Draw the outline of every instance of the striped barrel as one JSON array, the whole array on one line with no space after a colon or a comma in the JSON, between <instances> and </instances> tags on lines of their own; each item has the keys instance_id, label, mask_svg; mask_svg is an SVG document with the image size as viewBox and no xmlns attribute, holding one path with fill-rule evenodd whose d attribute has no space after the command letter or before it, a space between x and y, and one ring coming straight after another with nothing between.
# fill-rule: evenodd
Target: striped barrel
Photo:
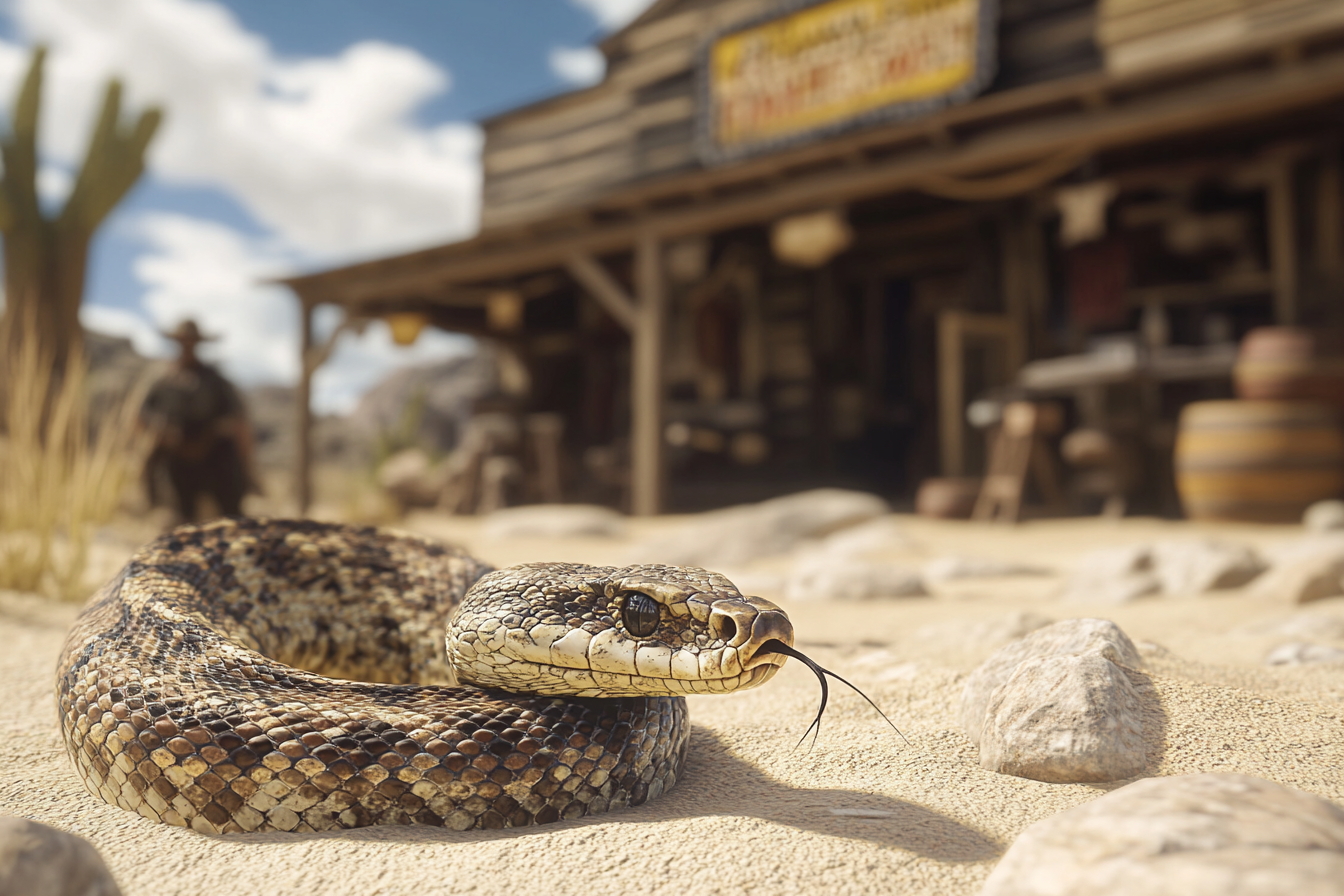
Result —
<instances>
[{"instance_id":1,"label":"striped barrel","mask_svg":"<svg viewBox=\"0 0 1344 896\"><path fill-rule=\"evenodd\" d=\"M1262 522L1298 522L1307 506L1319 500L1344 495L1344 435L1338 413L1330 405L1298 401L1243 400L1195 402L1186 406L1181 414L1175 449L1176 484L1187 516L1193 519Z\"/></svg>"}]
</instances>

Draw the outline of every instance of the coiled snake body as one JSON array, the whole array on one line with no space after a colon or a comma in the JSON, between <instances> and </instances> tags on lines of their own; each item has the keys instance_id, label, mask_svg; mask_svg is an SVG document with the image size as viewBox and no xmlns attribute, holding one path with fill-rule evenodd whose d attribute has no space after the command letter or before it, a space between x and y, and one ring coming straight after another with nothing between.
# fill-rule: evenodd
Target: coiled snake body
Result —
<instances>
[{"instance_id":1,"label":"coiled snake body","mask_svg":"<svg viewBox=\"0 0 1344 896\"><path fill-rule=\"evenodd\" d=\"M642 803L675 784L690 736L683 693L727 693L765 682L785 660L767 642L792 644L792 630L783 612L765 600L741 595L723 576L692 568L636 566L623 569L540 563L496 571L455 549L401 533L297 521L226 520L176 529L145 548L86 607L68 636L56 678L63 737L80 775L93 794L145 817L210 833L328 830L378 824L429 824L461 829L531 825ZM445 630L447 663L437 645Z\"/></svg>"}]
</instances>

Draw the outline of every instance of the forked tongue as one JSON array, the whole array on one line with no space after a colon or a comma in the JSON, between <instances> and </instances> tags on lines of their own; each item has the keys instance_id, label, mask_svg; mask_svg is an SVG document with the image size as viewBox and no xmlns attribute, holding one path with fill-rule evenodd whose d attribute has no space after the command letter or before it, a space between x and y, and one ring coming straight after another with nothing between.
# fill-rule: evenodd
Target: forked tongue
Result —
<instances>
[{"instance_id":1,"label":"forked tongue","mask_svg":"<svg viewBox=\"0 0 1344 896\"><path fill-rule=\"evenodd\" d=\"M861 696L892 728L909 746L909 741L874 702L854 685L835 673L823 667L801 652L777 639L772 639L763 644L757 654L776 653L797 659L811 669L818 679L821 687L821 703L816 717L800 739L795 749L805 741L808 733L815 731L812 747L815 747L820 731L821 722L828 700L829 690L826 675L844 684Z\"/></svg>"}]
</instances>

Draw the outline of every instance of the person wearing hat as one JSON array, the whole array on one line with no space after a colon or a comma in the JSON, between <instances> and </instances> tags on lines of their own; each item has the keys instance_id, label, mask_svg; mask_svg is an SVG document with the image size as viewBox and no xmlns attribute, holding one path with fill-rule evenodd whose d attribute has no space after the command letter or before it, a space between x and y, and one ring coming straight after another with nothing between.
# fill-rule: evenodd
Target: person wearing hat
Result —
<instances>
[{"instance_id":1,"label":"person wearing hat","mask_svg":"<svg viewBox=\"0 0 1344 896\"><path fill-rule=\"evenodd\" d=\"M146 465L145 479L152 504L162 503L156 484L166 479L171 488L179 523L202 519L201 496L209 495L222 516L240 516L242 498L249 489L256 490L252 469L253 445L251 430L240 395L233 385L213 367L202 362L196 353L199 345L215 337L203 335L194 320L183 320L173 331L162 334L178 343L180 351L175 363L152 385L141 408L140 421L154 438L154 446Z\"/></svg>"}]
</instances>

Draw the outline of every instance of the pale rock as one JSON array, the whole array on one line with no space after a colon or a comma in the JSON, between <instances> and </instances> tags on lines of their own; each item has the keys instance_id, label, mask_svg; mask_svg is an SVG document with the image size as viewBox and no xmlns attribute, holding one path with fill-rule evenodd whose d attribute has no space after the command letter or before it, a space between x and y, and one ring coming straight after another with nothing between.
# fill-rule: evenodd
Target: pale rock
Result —
<instances>
[{"instance_id":1,"label":"pale rock","mask_svg":"<svg viewBox=\"0 0 1344 896\"><path fill-rule=\"evenodd\" d=\"M1268 566L1264 559L1251 547L1210 540L1192 542L1164 541L1152 546L1152 566L1165 596L1194 596L1214 591L1241 587L1260 575Z\"/></svg>"},{"instance_id":2,"label":"pale rock","mask_svg":"<svg viewBox=\"0 0 1344 896\"><path fill-rule=\"evenodd\" d=\"M1062 599L1069 602L1092 603L1111 605L1127 604L1142 598L1161 594L1161 584L1157 576L1150 573L1137 573L1113 578L1082 576L1070 580L1063 591Z\"/></svg>"},{"instance_id":3,"label":"pale rock","mask_svg":"<svg viewBox=\"0 0 1344 896\"><path fill-rule=\"evenodd\" d=\"M1065 601L1111 604L1123 604L1161 591L1161 584L1152 567L1152 548L1141 544L1095 550L1082 556L1060 592Z\"/></svg>"},{"instance_id":4,"label":"pale rock","mask_svg":"<svg viewBox=\"0 0 1344 896\"><path fill-rule=\"evenodd\" d=\"M1041 566L981 557L971 557L951 555L935 559L925 564L922 570L925 580L931 582L940 582L964 579L1027 576L1049 576L1054 571Z\"/></svg>"},{"instance_id":5,"label":"pale rock","mask_svg":"<svg viewBox=\"0 0 1344 896\"><path fill-rule=\"evenodd\" d=\"M1243 625L1236 630L1239 634L1255 636L1282 636L1300 640L1313 639L1344 640L1344 619L1338 616L1309 612L1299 612L1286 616L1280 616Z\"/></svg>"},{"instance_id":6,"label":"pale rock","mask_svg":"<svg viewBox=\"0 0 1344 896\"><path fill-rule=\"evenodd\" d=\"M436 466L425 452L418 448L408 448L391 455L380 465L375 475L375 482L404 507L432 507L437 503L448 480L442 465Z\"/></svg>"},{"instance_id":7,"label":"pale rock","mask_svg":"<svg viewBox=\"0 0 1344 896\"><path fill-rule=\"evenodd\" d=\"M1313 532L1324 532L1344 530L1344 500L1331 499L1319 501L1310 505L1304 513L1302 524L1307 530Z\"/></svg>"},{"instance_id":8,"label":"pale rock","mask_svg":"<svg viewBox=\"0 0 1344 896\"><path fill-rule=\"evenodd\" d=\"M1344 540L1333 536L1318 536L1283 546L1273 556L1274 563L1270 571L1255 582L1250 590L1254 596L1286 603L1304 603L1344 595Z\"/></svg>"},{"instance_id":9,"label":"pale rock","mask_svg":"<svg viewBox=\"0 0 1344 896\"><path fill-rule=\"evenodd\" d=\"M1320 556L1344 554L1344 531L1327 531L1325 532L1313 532L1299 538L1267 546L1264 550L1272 568L1276 569Z\"/></svg>"},{"instance_id":10,"label":"pale rock","mask_svg":"<svg viewBox=\"0 0 1344 896\"><path fill-rule=\"evenodd\" d=\"M1208 540L1195 542L1169 541L1104 549L1088 553L1081 558L1063 589L1063 597L1068 600L1119 604L1158 594L1181 597L1240 587L1261 575L1269 564L1251 547Z\"/></svg>"},{"instance_id":11,"label":"pale rock","mask_svg":"<svg viewBox=\"0 0 1344 896\"><path fill-rule=\"evenodd\" d=\"M1017 838L986 881L980 896L1230 896L1338 896L1344 880L1344 809L1326 800L1258 778L1234 774L1211 773L1143 779L1031 825Z\"/></svg>"},{"instance_id":12,"label":"pale rock","mask_svg":"<svg viewBox=\"0 0 1344 896\"><path fill-rule=\"evenodd\" d=\"M784 595L789 600L867 600L927 596L928 592L918 572L898 565L851 558L840 560L826 553L808 553L796 561L786 583Z\"/></svg>"},{"instance_id":13,"label":"pale rock","mask_svg":"<svg viewBox=\"0 0 1344 896\"><path fill-rule=\"evenodd\" d=\"M854 658L850 664L855 669L870 679L883 683L912 680L918 677L922 671L922 667L917 663L903 660L898 654L884 648L879 648L864 653Z\"/></svg>"},{"instance_id":14,"label":"pale rock","mask_svg":"<svg viewBox=\"0 0 1344 896\"><path fill-rule=\"evenodd\" d=\"M882 499L869 493L837 489L818 489L698 515L679 531L644 544L632 552L632 560L714 568L747 564L759 558L786 554L808 539L820 539L846 528L887 515L890 507Z\"/></svg>"},{"instance_id":15,"label":"pale rock","mask_svg":"<svg viewBox=\"0 0 1344 896\"><path fill-rule=\"evenodd\" d=\"M924 646L944 644L953 649L995 649L1053 623L1053 619L1030 611L1018 610L990 620L970 622L964 621L925 624L914 631L914 640Z\"/></svg>"},{"instance_id":16,"label":"pale rock","mask_svg":"<svg viewBox=\"0 0 1344 896\"><path fill-rule=\"evenodd\" d=\"M529 538L619 537L624 533L625 521L621 514L607 507L574 504L570 505L531 505L500 509L487 515L483 524L483 534L490 539Z\"/></svg>"},{"instance_id":17,"label":"pale rock","mask_svg":"<svg viewBox=\"0 0 1344 896\"><path fill-rule=\"evenodd\" d=\"M1319 663L1344 661L1344 650L1333 647L1305 642L1297 641L1284 644L1272 650L1265 659L1266 664L1272 666L1293 666Z\"/></svg>"},{"instance_id":18,"label":"pale rock","mask_svg":"<svg viewBox=\"0 0 1344 896\"><path fill-rule=\"evenodd\" d=\"M1086 572L1101 576L1115 576L1152 571L1152 546L1147 544L1136 544L1123 546L1103 548L1088 552L1077 562L1076 572Z\"/></svg>"},{"instance_id":19,"label":"pale rock","mask_svg":"<svg viewBox=\"0 0 1344 896\"><path fill-rule=\"evenodd\" d=\"M1084 618L1063 620L1036 630L1030 634L999 649L980 665L968 678L963 688L958 715L960 726L974 743L979 744L987 706L994 691L1012 677L1018 665L1029 658L1045 656L1061 656L1095 653L1119 665L1137 669L1142 667L1142 661L1133 643L1121 629L1109 620Z\"/></svg>"},{"instance_id":20,"label":"pale rock","mask_svg":"<svg viewBox=\"0 0 1344 896\"><path fill-rule=\"evenodd\" d=\"M0 894L19 896L120 896L121 892L110 872L95 848L83 838L27 819L15 817L0 817Z\"/></svg>"},{"instance_id":21,"label":"pale rock","mask_svg":"<svg viewBox=\"0 0 1344 896\"><path fill-rule=\"evenodd\" d=\"M835 557L861 557L908 549L911 543L898 522L889 518L878 518L831 533L819 542L818 549Z\"/></svg>"},{"instance_id":22,"label":"pale rock","mask_svg":"<svg viewBox=\"0 0 1344 896\"><path fill-rule=\"evenodd\" d=\"M1096 652L1077 655L1037 656L1021 662L1007 682L994 690L987 706L979 744L981 766L991 771L1053 783L1101 782L1118 780L1139 774L1146 764L1141 700L1124 670Z\"/></svg>"}]
</instances>

